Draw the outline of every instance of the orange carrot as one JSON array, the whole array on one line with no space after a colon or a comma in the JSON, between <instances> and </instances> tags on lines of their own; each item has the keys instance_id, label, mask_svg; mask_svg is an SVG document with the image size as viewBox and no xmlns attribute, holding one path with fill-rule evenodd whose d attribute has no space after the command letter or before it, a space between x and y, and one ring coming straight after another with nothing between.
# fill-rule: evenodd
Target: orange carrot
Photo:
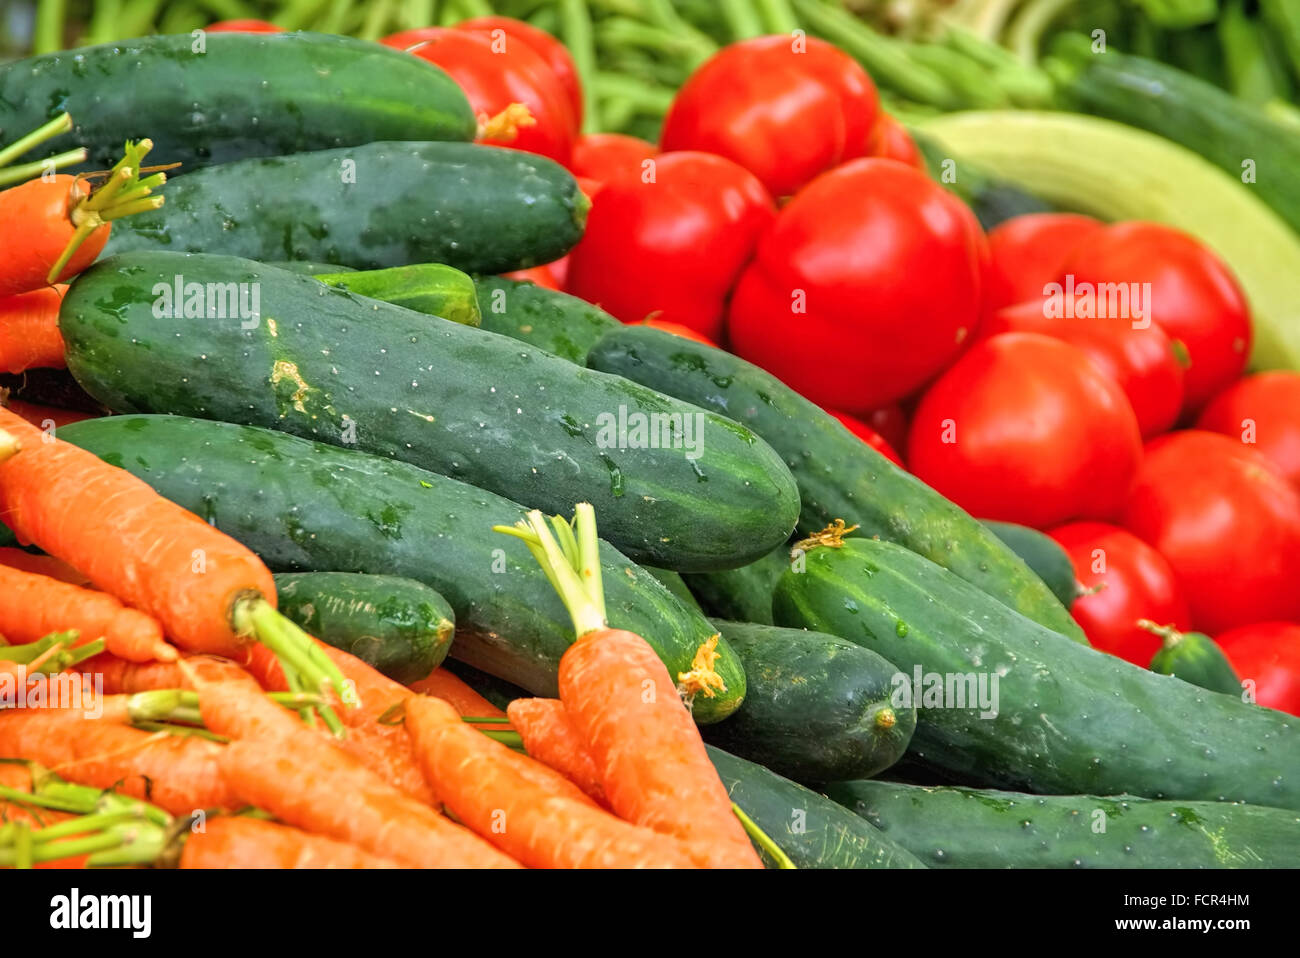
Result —
<instances>
[{"instance_id":1,"label":"orange carrot","mask_svg":"<svg viewBox=\"0 0 1300 958\"><path fill-rule=\"evenodd\" d=\"M449 702L461 716L486 717L500 716L505 720L506 714L477 692L457 676L444 668L436 668L426 677L410 684L409 688L413 691ZM477 726L483 730L507 730L511 726L504 720L502 724L482 723Z\"/></svg>"},{"instance_id":2,"label":"orange carrot","mask_svg":"<svg viewBox=\"0 0 1300 958\"><path fill-rule=\"evenodd\" d=\"M179 862L181 869L278 869L311 868L347 869L400 867L393 862L370 854L352 845L304 832L298 829L253 818L213 817L206 823L204 831L188 834Z\"/></svg>"},{"instance_id":3,"label":"orange carrot","mask_svg":"<svg viewBox=\"0 0 1300 958\"><path fill-rule=\"evenodd\" d=\"M64 344L58 324L60 304L68 286L58 285L0 298L0 371L16 374L34 368L65 368Z\"/></svg>"},{"instance_id":4,"label":"orange carrot","mask_svg":"<svg viewBox=\"0 0 1300 958\"><path fill-rule=\"evenodd\" d=\"M573 786L560 775L518 755L464 723L450 703L420 695L406 702L406 723L415 741L422 765L437 794L458 819L530 868L690 868L693 863L683 848L670 838L621 820L585 801L576 801L565 793ZM532 774L521 773L520 761L537 766ZM555 781L541 785L547 776Z\"/></svg>"},{"instance_id":5,"label":"orange carrot","mask_svg":"<svg viewBox=\"0 0 1300 958\"><path fill-rule=\"evenodd\" d=\"M0 565L26 572L45 576L78 586L85 586L90 582L85 576L62 561L52 556L35 554L13 547L0 547Z\"/></svg>"},{"instance_id":6,"label":"orange carrot","mask_svg":"<svg viewBox=\"0 0 1300 958\"><path fill-rule=\"evenodd\" d=\"M533 510L518 528L494 527L524 539L550 578L572 616L578 638L559 660L559 696L573 725L592 756L610 807L623 819L684 841L697 865L713 868L763 868L708 754L696 726L662 660L640 635L607 627L594 515L591 505L580 502L572 529L560 516L553 520L565 544L560 546L540 512ZM701 649L699 672L713 676L708 646Z\"/></svg>"},{"instance_id":7,"label":"orange carrot","mask_svg":"<svg viewBox=\"0 0 1300 958\"><path fill-rule=\"evenodd\" d=\"M265 698L254 682L233 681L208 683L199 682L200 711L206 725L213 731L236 738L220 755L220 769L231 790L247 803L265 810L287 824L357 846L375 855L418 867L469 868L509 868L518 864L476 836L385 781L357 760Z\"/></svg>"},{"instance_id":8,"label":"orange carrot","mask_svg":"<svg viewBox=\"0 0 1300 958\"><path fill-rule=\"evenodd\" d=\"M51 422L55 428L96 417L93 414L31 403L10 396L5 402L10 410L38 428L46 429Z\"/></svg>"},{"instance_id":9,"label":"orange carrot","mask_svg":"<svg viewBox=\"0 0 1300 958\"><path fill-rule=\"evenodd\" d=\"M110 595L66 583L44 576L0 565L0 631L11 644L33 642L51 633L76 629L80 634L79 645L103 637L108 652L134 662L175 661L178 652L164 640L162 629L156 619L139 611L125 607Z\"/></svg>"},{"instance_id":10,"label":"orange carrot","mask_svg":"<svg viewBox=\"0 0 1300 958\"><path fill-rule=\"evenodd\" d=\"M101 681L104 694L129 694L144 691L177 688L189 688L188 680L176 663L134 663L109 654L103 654L87 660L78 668L90 682Z\"/></svg>"},{"instance_id":11,"label":"orange carrot","mask_svg":"<svg viewBox=\"0 0 1300 958\"><path fill-rule=\"evenodd\" d=\"M23 451L0 463L0 518L23 544L32 543L85 573L95 587L158 619L168 637L186 651L240 657L249 640L243 633L254 632L263 643L275 643L275 653L292 656L302 687L315 690L326 680L342 685L342 677L300 630L274 612L276 590L270 571L250 550L175 504L157 495L145 482L79 448L47 435L4 408L0 408L0 428L18 440Z\"/></svg>"},{"instance_id":12,"label":"orange carrot","mask_svg":"<svg viewBox=\"0 0 1300 958\"><path fill-rule=\"evenodd\" d=\"M115 791L146 800L174 814L189 814L197 809L236 808L240 806L224 782L217 764L223 747L198 737L146 732L113 722L97 720L78 708L41 708L0 710L0 757L21 758L36 762L70 781Z\"/></svg>"},{"instance_id":13,"label":"orange carrot","mask_svg":"<svg viewBox=\"0 0 1300 958\"><path fill-rule=\"evenodd\" d=\"M507 713L515 729L519 734L529 755L569 779L590 797L604 807L608 806L600 774L586 744L573 724L560 700L540 698L519 698L508 704Z\"/></svg>"}]
</instances>

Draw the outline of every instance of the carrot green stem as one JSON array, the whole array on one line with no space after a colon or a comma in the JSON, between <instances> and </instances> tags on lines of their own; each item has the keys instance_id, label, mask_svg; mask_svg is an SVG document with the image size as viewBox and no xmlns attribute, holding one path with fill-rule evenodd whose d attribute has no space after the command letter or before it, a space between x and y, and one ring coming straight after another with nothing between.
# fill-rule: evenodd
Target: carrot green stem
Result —
<instances>
[{"instance_id":1,"label":"carrot green stem","mask_svg":"<svg viewBox=\"0 0 1300 958\"><path fill-rule=\"evenodd\" d=\"M590 503L578 503L572 527L561 517L553 517L556 530L566 529L559 535L566 545L561 545L539 510L533 510L514 526L493 526L494 531L514 536L524 541L564 603L574 624L577 637L606 626L606 615L594 511Z\"/></svg>"},{"instance_id":2,"label":"carrot green stem","mask_svg":"<svg viewBox=\"0 0 1300 958\"><path fill-rule=\"evenodd\" d=\"M55 52L63 48L63 35L66 22L66 0L38 0L33 40L33 53L38 55Z\"/></svg>"},{"instance_id":3,"label":"carrot green stem","mask_svg":"<svg viewBox=\"0 0 1300 958\"><path fill-rule=\"evenodd\" d=\"M479 716L462 716L461 720L466 723L475 724L509 724L509 720L505 717Z\"/></svg>"},{"instance_id":4,"label":"carrot green stem","mask_svg":"<svg viewBox=\"0 0 1300 958\"><path fill-rule=\"evenodd\" d=\"M778 869L796 869L795 865L781 848L736 804L732 803L731 808L752 840L756 842L764 852L777 862Z\"/></svg>"},{"instance_id":5,"label":"carrot green stem","mask_svg":"<svg viewBox=\"0 0 1300 958\"><path fill-rule=\"evenodd\" d=\"M512 748L519 749L523 749L523 741L521 736L517 732L509 731L481 730L483 734Z\"/></svg>"},{"instance_id":6,"label":"carrot green stem","mask_svg":"<svg viewBox=\"0 0 1300 958\"><path fill-rule=\"evenodd\" d=\"M166 722L147 720L137 720L132 722L132 726L144 731L155 732L164 732L170 735L184 737L194 737L223 744L228 743L231 739L212 732L205 728Z\"/></svg>"},{"instance_id":7,"label":"carrot green stem","mask_svg":"<svg viewBox=\"0 0 1300 958\"><path fill-rule=\"evenodd\" d=\"M24 182L44 173L48 170L53 171L84 162L89 154L82 147L41 160L34 161L0 170L0 186Z\"/></svg>"},{"instance_id":8,"label":"carrot green stem","mask_svg":"<svg viewBox=\"0 0 1300 958\"><path fill-rule=\"evenodd\" d=\"M108 850L120 846L123 840L121 836L111 832L100 832L75 840L43 844L30 849L25 864L21 864L17 849L0 848L0 866L31 867L33 863L59 860Z\"/></svg>"},{"instance_id":9,"label":"carrot green stem","mask_svg":"<svg viewBox=\"0 0 1300 958\"><path fill-rule=\"evenodd\" d=\"M70 114L64 112L31 132L21 137L13 143L0 149L0 166L6 166L15 159L48 140L71 131L73 124Z\"/></svg>"},{"instance_id":10,"label":"carrot green stem","mask_svg":"<svg viewBox=\"0 0 1300 958\"><path fill-rule=\"evenodd\" d=\"M82 834L93 831L100 831L109 826L133 820L141 820L142 816L138 810L130 809L119 809L110 811L98 812L72 819L40 829L34 836L35 843L40 844Z\"/></svg>"},{"instance_id":11,"label":"carrot green stem","mask_svg":"<svg viewBox=\"0 0 1300 958\"><path fill-rule=\"evenodd\" d=\"M34 847L33 834L27 822L15 823L16 827L13 854L13 866L18 869L29 869L33 867L34 855ZM0 850L1 857L4 850Z\"/></svg>"}]
</instances>

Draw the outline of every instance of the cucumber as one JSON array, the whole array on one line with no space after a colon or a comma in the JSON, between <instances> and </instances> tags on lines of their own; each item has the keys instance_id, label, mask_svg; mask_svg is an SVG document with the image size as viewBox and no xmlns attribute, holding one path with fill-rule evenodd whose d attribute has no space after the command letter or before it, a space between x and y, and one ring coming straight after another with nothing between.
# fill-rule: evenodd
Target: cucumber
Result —
<instances>
[{"instance_id":1,"label":"cucumber","mask_svg":"<svg viewBox=\"0 0 1300 958\"><path fill-rule=\"evenodd\" d=\"M275 576L279 610L310 634L365 661L388 677L405 684L424 678L445 659L455 631L453 609L439 593L424 583L404 577L340 572L313 572L305 573L282 573Z\"/></svg>"},{"instance_id":2,"label":"cucumber","mask_svg":"<svg viewBox=\"0 0 1300 958\"><path fill-rule=\"evenodd\" d=\"M725 415L753 429L782 456L798 483L802 505L798 529L807 536L837 519L861 526L862 533L895 541L942 565L1023 614L1084 644L1083 632L1051 592L996 536L951 502L865 444L831 416L758 367L723 351L644 326L627 326L610 332L593 347L587 362L593 368L618 375Z\"/></svg>"},{"instance_id":3,"label":"cucumber","mask_svg":"<svg viewBox=\"0 0 1300 958\"><path fill-rule=\"evenodd\" d=\"M740 709L725 721L709 727L706 740L736 755L759 762L779 774L803 783L816 783L870 777L894 764L905 751L916 726L915 708L894 708L891 698L896 667L872 651L834 636L801 630L713 620L738 655L746 673L747 695Z\"/></svg>"},{"instance_id":4,"label":"cucumber","mask_svg":"<svg viewBox=\"0 0 1300 958\"><path fill-rule=\"evenodd\" d=\"M518 151L466 143L438 142L373 142L363 146L238 161L177 176L166 184L166 205L116 222L104 255L139 249L220 253L264 261L307 260L371 270L420 263L442 263L468 272L499 273L548 262L565 254L581 237L589 202L569 173L549 159Z\"/></svg>"},{"instance_id":5,"label":"cucumber","mask_svg":"<svg viewBox=\"0 0 1300 958\"><path fill-rule=\"evenodd\" d=\"M115 416L68 425L58 435L139 477L160 493L254 550L273 571L340 571L395 575L416 579L437 590L452 606L458 631L450 655L539 695L556 696L558 661L573 639L573 623L548 580L522 543L491 531L492 525L513 523L524 516L523 507L501 497L405 463L309 441L268 430L176 416ZM702 616L683 607L658 582L606 543L601 543L602 567L609 622L644 636L675 676L689 669L697 651L716 631ZM694 716L701 723L723 719L740 705L746 684L737 656L723 640L716 666L727 691L694 700Z\"/></svg>"},{"instance_id":6,"label":"cucumber","mask_svg":"<svg viewBox=\"0 0 1300 958\"><path fill-rule=\"evenodd\" d=\"M1069 640L1020 616L942 568L892 543L851 537L838 548L815 547L806 552L804 572L785 572L773 598L777 623L827 632L871 648L897 665L903 674L894 704L915 700L914 682L922 696L909 756L983 785L1057 794L1133 794L1154 798L1244 802L1283 808L1300 808L1300 722L1293 715L1254 706L1157 675Z\"/></svg>"},{"instance_id":7,"label":"cucumber","mask_svg":"<svg viewBox=\"0 0 1300 958\"><path fill-rule=\"evenodd\" d=\"M736 569L684 574L683 579L706 613L712 617L768 625L772 624L772 593L780 576L790 564L789 547L785 543L756 561Z\"/></svg>"},{"instance_id":8,"label":"cucumber","mask_svg":"<svg viewBox=\"0 0 1300 958\"><path fill-rule=\"evenodd\" d=\"M1223 652L1212 638L1200 632L1182 632L1144 620L1138 623L1163 638L1162 647L1155 653L1149 667L1152 672L1176 677L1199 687L1240 698L1242 694L1242 682Z\"/></svg>"},{"instance_id":9,"label":"cucumber","mask_svg":"<svg viewBox=\"0 0 1300 958\"><path fill-rule=\"evenodd\" d=\"M954 158L935 141L918 130L908 129L920 152L931 177L967 204L975 214L985 232L1013 217L1034 213L1052 212L1058 209L1046 201L1011 183L1002 182L958 158ZM945 176L945 164L951 164L957 176Z\"/></svg>"},{"instance_id":10,"label":"cucumber","mask_svg":"<svg viewBox=\"0 0 1300 958\"><path fill-rule=\"evenodd\" d=\"M671 570L662 569L649 566L642 566L643 569L656 579L680 602L686 607L704 613L679 574Z\"/></svg>"},{"instance_id":11,"label":"cucumber","mask_svg":"<svg viewBox=\"0 0 1300 958\"><path fill-rule=\"evenodd\" d=\"M710 758L731 798L781 849L797 868L820 869L925 868L919 859L864 820L830 799L780 776L764 767L712 746L706 746ZM759 849L760 854L770 868L775 863Z\"/></svg>"},{"instance_id":12,"label":"cucumber","mask_svg":"<svg viewBox=\"0 0 1300 958\"><path fill-rule=\"evenodd\" d=\"M184 172L237 160L364 144L379 140L472 140L477 124L466 96L445 72L420 58L372 43L337 36L297 33L266 35L228 33L206 35L202 50L190 34L148 37L59 52L0 65L0 142L10 142L66 110L76 123L71 133L28 155L29 160L84 145L90 156L80 170L110 169L120 158L124 140L153 139L152 164L182 163ZM220 219L215 210L208 210L214 222Z\"/></svg>"},{"instance_id":13,"label":"cucumber","mask_svg":"<svg viewBox=\"0 0 1300 958\"><path fill-rule=\"evenodd\" d=\"M1019 524L985 519L983 524L1017 554L1048 587L1067 610L1078 597L1080 588L1070 558L1056 541L1037 530Z\"/></svg>"},{"instance_id":14,"label":"cucumber","mask_svg":"<svg viewBox=\"0 0 1300 958\"><path fill-rule=\"evenodd\" d=\"M933 868L1246 868L1294 867L1300 859L1300 817L1293 811L1233 803L1150 800L1132 796L1043 796L1013 792L940 787L929 788L876 781L834 783L826 788L829 796L854 811Z\"/></svg>"},{"instance_id":15,"label":"cucumber","mask_svg":"<svg viewBox=\"0 0 1300 958\"><path fill-rule=\"evenodd\" d=\"M587 353L600 337L621 325L616 319L597 307L573 296L547 289L529 281L515 281L503 277L485 276L477 279L482 328L513 338L580 365L585 365Z\"/></svg>"},{"instance_id":16,"label":"cucumber","mask_svg":"<svg viewBox=\"0 0 1300 958\"><path fill-rule=\"evenodd\" d=\"M552 513L568 513L580 500L594 503L606 538L638 561L679 570L743 565L787 538L798 516L798 491L777 454L743 426L613 376L592 372L500 336L328 288L314 279L238 258L139 251L101 261L79 277L63 300L60 321L70 370L86 390L117 412L165 412L263 426L413 463ZM250 319L173 319L154 305L180 278L189 284L240 284L259 295L261 315ZM622 418L687 425L666 443L656 430L653 447L634 432L616 432Z\"/></svg>"},{"instance_id":17,"label":"cucumber","mask_svg":"<svg viewBox=\"0 0 1300 958\"><path fill-rule=\"evenodd\" d=\"M385 269L364 271L314 272L309 274L329 286L465 325L479 327L481 318L474 281L468 275L451 267L439 264L415 264Z\"/></svg>"}]
</instances>

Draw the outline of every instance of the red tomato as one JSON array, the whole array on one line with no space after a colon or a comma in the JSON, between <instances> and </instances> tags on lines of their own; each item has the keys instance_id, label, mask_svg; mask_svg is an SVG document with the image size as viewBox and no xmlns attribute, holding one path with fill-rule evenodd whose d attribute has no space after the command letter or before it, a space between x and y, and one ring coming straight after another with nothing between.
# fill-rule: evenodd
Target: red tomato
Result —
<instances>
[{"instance_id":1,"label":"red tomato","mask_svg":"<svg viewBox=\"0 0 1300 958\"><path fill-rule=\"evenodd\" d=\"M1182 406L1184 370L1168 337L1156 324L1134 329L1131 320L1078 314L1090 300L1075 298L1049 316L1045 314L1045 301L1039 297L998 311L983 323L980 334L989 336L1010 331L1037 332L1060 339L1078 347L1121 387L1133 407L1143 436L1150 437L1166 431L1174 425Z\"/></svg>"},{"instance_id":2,"label":"red tomato","mask_svg":"<svg viewBox=\"0 0 1300 958\"><path fill-rule=\"evenodd\" d=\"M860 418L896 450L906 445L908 428L908 418L902 407L895 403L875 409Z\"/></svg>"},{"instance_id":3,"label":"red tomato","mask_svg":"<svg viewBox=\"0 0 1300 958\"><path fill-rule=\"evenodd\" d=\"M1213 399L1201 414L1196 427L1227 435L1253 447L1267 458L1296 486L1300 488L1300 373L1278 371L1258 374L1241 379Z\"/></svg>"},{"instance_id":4,"label":"red tomato","mask_svg":"<svg viewBox=\"0 0 1300 958\"><path fill-rule=\"evenodd\" d=\"M1060 280L1063 266L1073 249L1089 237L1104 230L1106 225L1090 217L1072 213L1036 213L1013 217L999 224L988 232L990 260L984 288L984 300L987 311L991 311L1030 300L1043 300L1046 286Z\"/></svg>"},{"instance_id":5,"label":"red tomato","mask_svg":"<svg viewBox=\"0 0 1300 958\"><path fill-rule=\"evenodd\" d=\"M914 474L976 516L1044 528L1076 518L1112 518L1121 510L1141 458L1141 440L1136 418L1122 391L1077 348L1037 333L1006 333L977 343L926 391L912 420L906 457Z\"/></svg>"},{"instance_id":6,"label":"red tomato","mask_svg":"<svg viewBox=\"0 0 1300 958\"><path fill-rule=\"evenodd\" d=\"M1062 272L1077 286L1082 283L1150 283L1149 305L1143 296L1143 311L1173 339L1182 343L1189 361L1185 381L1185 408L1194 411L1242 374L1250 349L1252 334L1247 303L1236 280L1226 266L1209 249L1190 236L1160 224L1141 222L1118 223L1086 238L1067 256Z\"/></svg>"},{"instance_id":7,"label":"red tomato","mask_svg":"<svg viewBox=\"0 0 1300 958\"><path fill-rule=\"evenodd\" d=\"M770 223L775 212L771 199L753 174L725 158L698 152L665 153L655 159L650 176L621 177L603 186L590 212L584 237L570 254L569 291L600 306L625 322L638 322L650 316L686 325L714 341L720 340L726 296L752 253L761 231Z\"/></svg>"},{"instance_id":8,"label":"red tomato","mask_svg":"<svg viewBox=\"0 0 1300 958\"><path fill-rule=\"evenodd\" d=\"M866 154L873 157L897 160L924 172L928 170L923 156L913 140L901 123L889 114L881 110L877 114L869 135Z\"/></svg>"},{"instance_id":9,"label":"red tomato","mask_svg":"<svg viewBox=\"0 0 1300 958\"><path fill-rule=\"evenodd\" d=\"M815 403L857 415L908 395L953 362L978 322L982 235L970 209L925 175L894 161L859 158L817 178L784 207L760 241L755 261L746 269L733 295L727 322L731 346L742 357L770 371Z\"/></svg>"},{"instance_id":10,"label":"red tomato","mask_svg":"<svg viewBox=\"0 0 1300 958\"><path fill-rule=\"evenodd\" d=\"M682 324L663 320L651 317L643 320L641 324L716 348L720 348L718 343L701 334L693 329Z\"/></svg>"},{"instance_id":11,"label":"red tomato","mask_svg":"<svg viewBox=\"0 0 1300 958\"><path fill-rule=\"evenodd\" d=\"M839 421L853 434L901 468L905 468L902 459L894 448L877 432L861 420L847 414L830 410L826 411Z\"/></svg>"},{"instance_id":12,"label":"red tomato","mask_svg":"<svg viewBox=\"0 0 1300 958\"><path fill-rule=\"evenodd\" d=\"M1136 625L1140 618L1184 630L1192 628L1189 609L1172 567L1157 551L1125 529L1104 523L1087 521L1071 523L1048 532L1059 543L1070 558L1076 578L1088 593L1077 598L1070 611L1094 647L1146 669L1161 645L1161 638Z\"/></svg>"},{"instance_id":13,"label":"red tomato","mask_svg":"<svg viewBox=\"0 0 1300 958\"><path fill-rule=\"evenodd\" d=\"M273 33L284 32L284 28L263 20L253 19L236 19L214 22L203 29L207 32L234 32L257 33Z\"/></svg>"},{"instance_id":14,"label":"red tomato","mask_svg":"<svg viewBox=\"0 0 1300 958\"><path fill-rule=\"evenodd\" d=\"M529 281L548 289L559 291L563 291L563 281L562 274L567 268L567 256L550 263L504 273L502 277L517 281Z\"/></svg>"},{"instance_id":15,"label":"red tomato","mask_svg":"<svg viewBox=\"0 0 1300 958\"><path fill-rule=\"evenodd\" d=\"M572 57L563 43L549 33L520 20L502 16L484 16L465 20L458 24L456 29L469 30L484 33L498 43L507 43L509 39L514 39L527 46L544 61L559 81L569 102L576 125L580 127L584 112L583 93L577 69Z\"/></svg>"},{"instance_id":16,"label":"red tomato","mask_svg":"<svg viewBox=\"0 0 1300 958\"><path fill-rule=\"evenodd\" d=\"M1174 569L1189 601L1195 628L1212 633L1263 619L1300 619L1300 494L1260 455L1234 439L1197 429L1162 436L1148 444L1146 456L1125 511L1123 525L1164 554Z\"/></svg>"},{"instance_id":17,"label":"red tomato","mask_svg":"<svg viewBox=\"0 0 1300 958\"><path fill-rule=\"evenodd\" d=\"M1275 621L1241 626L1218 635L1216 641L1241 679L1255 682L1255 701L1262 706L1300 715L1300 623Z\"/></svg>"},{"instance_id":18,"label":"red tomato","mask_svg":"<svg viewBox=\"0 0 1300 958\"><path fill-rule=\"evenodd\" d=\"M812 38L777 35L745 40L726 47L695 70L678 92L665 118L661 139L663 150L701 150L727 157L754 173L774 197L787 197L820 173L864 154L878 105L877 91L868 76L855 60L827 42Z\"/></svg>"},{"instance_id":19,"label":"red tomato","mask_svg":"<svg viewBox=\"0 0 1300 958\"><path fill-rule=\"evenodd\" d=\"M603 183L622 175L640 176L645 170L644 161L658 155L658 148L647 141L631 136L615 133L598 133L581 136L575 144L569 167L575 175L586 177Z\"/></svg>"},{"instance_id":20,"label":"red tomato","mask_svg":"<svg viewBox=\"0 0 1300 958\"><path fill-rule=\"evenodd\" d=\"M383 39L382 44L401 49L416 47L410 52L443 68L462 89L480 120L480 129L513 104L524 104L533 122L506 122L502 130L489 130L480 135L480 141L546 156L567 165L578 128L564 88L543 59L524 43L507 44L504 50L496 48L488 35L472 31L435 27L399 32Z\"/></svg>"}]
</instances>

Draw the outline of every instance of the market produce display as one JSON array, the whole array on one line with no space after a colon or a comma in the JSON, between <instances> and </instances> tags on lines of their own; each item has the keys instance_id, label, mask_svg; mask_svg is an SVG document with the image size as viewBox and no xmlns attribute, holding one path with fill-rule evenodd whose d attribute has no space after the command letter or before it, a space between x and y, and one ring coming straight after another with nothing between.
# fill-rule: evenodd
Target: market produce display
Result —
<instances>
[{"instance_id":1,"label":"market produce display","mask_svg":"<svg viewBox=\"0 0 1300 958\"><path fill-rule=\"evenodd\" d=\"M1089 4L1044 0L895 4L810 0L422 0L406 3L299 0L18 0L0 19L0 584L0 868L377 868L1300 868L1300 279L1300 16L1283 0Z\"/></svg>"}]
</instances>

